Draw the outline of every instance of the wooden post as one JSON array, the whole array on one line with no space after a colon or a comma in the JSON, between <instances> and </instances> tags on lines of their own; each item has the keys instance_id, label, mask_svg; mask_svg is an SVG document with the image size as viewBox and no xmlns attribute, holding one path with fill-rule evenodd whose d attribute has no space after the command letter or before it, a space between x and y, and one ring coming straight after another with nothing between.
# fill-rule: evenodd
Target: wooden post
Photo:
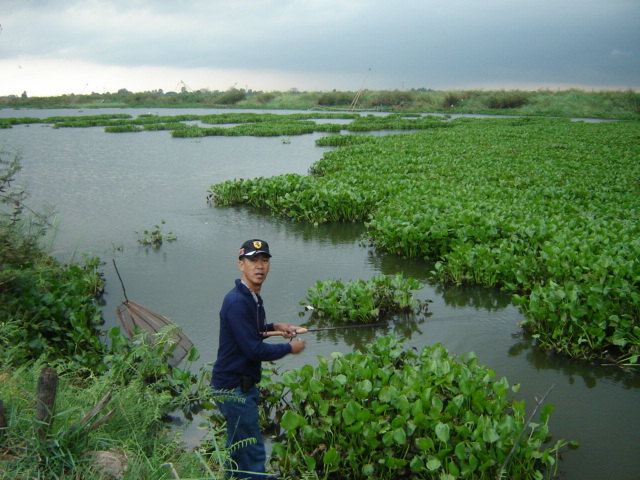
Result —
<instances>
[{"instance_id":1,"label":"wooden post","mask_svg":"<svg viewBox=\"0 0 640 480\"><path fill-rule=\"evenodd\" d=\"M0 445L2 445L4 439L5 433L5 431L8 425L7 424L6 414L3 402L4 401L0 400Z\"/></svg>"},{"instance_id":2,"label":"wooden post","mask_svg":"<svg viewBox=\"0 0 640 480\"><path fill-rule=\"evenodd\" d=\"M38 422L37 433L40 438L45 438L50 427L51 418L53 414L55 400L58 381L57 371L50 367L44 367L40 373L37 386L37 392L36 415L35 420Z\"/></svg>"}]
</instances>

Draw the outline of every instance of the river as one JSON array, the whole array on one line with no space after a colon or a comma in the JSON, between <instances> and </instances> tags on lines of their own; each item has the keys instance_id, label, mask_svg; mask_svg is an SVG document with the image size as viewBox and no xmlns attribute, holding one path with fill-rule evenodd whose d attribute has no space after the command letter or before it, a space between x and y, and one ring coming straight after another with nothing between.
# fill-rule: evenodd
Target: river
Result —
<instances>
[{"instance_id":1,"label":"river","mask_svg":"<svg viewBox=\"0 0 640 480\"><path fill-rule=\"evenodd\" d=\"M105 263L106 292L104 309L105 327L120 325L114 310L125 298L110 260L115 258L125 285L128 298L170 318L192 339L202 356L198 368L214 361L217 348L217 314L223 297L238 276L236 252L243 241L257 236L269 241L273 256L270 276L263 289L268 319L296 324L309 319L300 315L308 288L318 280L337 278L344 281L400 272L426 283L418 297L431 300L429 318L409 328L400 324L383 331L346 330L306 335L307 349L301 355L284 357L279 371L317 362L317 356L329 356L333 351L350 352L354 347L390 331L405 337L405 345L419 348L438 342L457 355L473 351L481 362L521 387L515 398L525 400L530 412L537 398L555 385L547 401L555 406L549 423L554 439L577 440L582 446L563 455L560 469L565 480L640 479L640 375L546 355L521 336L518 323L523 317L504 294L489 289L448 287L428 283L429 266L424 262L380 255L358 242L364 228L358 225L326 225L315 227L241 208L210 207L205 200L208 187L223 180L292 173L304 174L329 148L314 146L321 133L286 137L210 137L174 140L167 131L118 134L105 133L102 127L52 129L49 125L31 124L0 130L0 151L21 153L23 168L16 181L30 193L26 204L36 210L55 208L54 256L62 260L80 259L83 253L97 254ZM149 111L132 109L70 110L3 110L0 117L45 117L126 113L136 116ZM155 250L137 244L142 232L165 220L164 233L172 232L178 239ZM219 113L213 109L154 109L150 113L164 115Z\"/></svg>"}]
</instances>

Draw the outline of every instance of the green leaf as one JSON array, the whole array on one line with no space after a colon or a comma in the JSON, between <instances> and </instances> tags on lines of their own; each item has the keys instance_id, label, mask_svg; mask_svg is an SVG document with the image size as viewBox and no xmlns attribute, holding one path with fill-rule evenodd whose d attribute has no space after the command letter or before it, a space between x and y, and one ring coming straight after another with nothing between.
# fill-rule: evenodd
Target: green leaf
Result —
<instances>
[{"instance_id":1,"label":"green leaf","mask_svg":"<svg viewBox=\"0 0 640 480\"><path fill-rule=\"evenodd\" d=\"M363 465L362 469L362 473L365 477L369 477L373 475L374 473L374 467L371 463Z\"/></svg>"},{"instance_id":2,"label":"green leaf","mask_svg":"<svg viewBox=\"0 0 640 480\"><path fill-rule=\"evenodd\" d=\"M193 362L197 361L200 357L200 352L194 347L192 347L189 352L188 358L187 361L189 362Z\"/></svg>"},{"instance_id":3,"label":"green leaf","mask_svg":"<svg viewBox=\"0 0 640 480\"><path fill-rule=\"evenodd\" d=\"M293 430L302 426L306 425L306 420L300 415L293 411L289 410L284 413L281 422L282 427L288 430Z\"/></svg>"},{"instance_id":4,"label":"green leaf","mask_svg":"<svg viewBox=\"0 0 640 480\"><path fill-rule=\"evenodd\" d=\"M340 456L337 450L332 447L325 452L323 456L323 463L326 469L328 467L334 469L339 465L340 461Z\"/></svg>"},{"instance_id":5,"label":"green leaf","mask_svg":"<svg viewBox=\"0 0 640 480\"><path fill-rule=\"evenodd\" d=\"M499 440L500 438L495 429L491 428L486 428L483 433L483 439L489 443L493 443Z\"/></svg>"},{"instance_id":6,"label":"green leaf","mask_svg":"<svg viewBox=\"0 0 640 480\"><path fill-rule=\"evenodd\" d=\"M441 461L437 458L432 458L427 461L427 462L426 466L428 470L433 471L438 470L441 466Z\"/></svg>"},{"instance_id":7,"label":"green leaf","mask_svg":"<svg viewBox=\"0 0 640 480\"><path fill-rule=\"evenodd\" d=\"M309 388L312 392L317 393L321 392L324 390L324 386L322 382L316 378L311 378L309 382Z\"/></svg>"},{"instance_id":8,"label":"green leaf","mask_svg":"<svg viewBox=\"0 0 640 480\"><path fill-rule=\"evenodd\" d=\"M461 442L456 445L455 449L455 453L457 457L461 460L465 460L467 456L466 453L466 448L464 442Z\"/></svg>"},{"instance_id":9,"label":"green leaf","mask_svg":"<svg viewBox=\"0 0 640 480\"><path fill-rule=\"evenodd\" d=\"M354 401L350 401L342 411L342 417L345 425L350 425L356 421L360 408Z\"/></svg>"},{"instance_id":10,"label":"green leaf","mask_svg":"<svg viewBox=\"0 0 640 480\"><path fill-rule=\"evenodd\" d=\"M393 433L393 438L397 445L403 445L405 444L407 439L406 434L403 428L397 428Z\"/></svg>"},{"instance_id":11,"label":"green leaf","mask_svg":"<svg viewBox=\"0 0 640 480\"><path fill-rule=\"evenodd\" d=\"M450 429L448 425L449 424L444 424L440 422L436 425L435 430L436 435L439 440L445 443L449 441L450 435Z\"/></svg>"},{"instance_id":12,"label":"green leaf","mask_svg":"<svg viewBox=\"0 0 640 480\"><path fill-rule=\"evenodd\" d=\"M434 441L430 438L419 438L417 441L418 447L424 452L428 452L433 450L435 446Z\"/></svg>"},{"instance_id":13,"label":"green leaf","mask_svg":"<svg viewBox=\"0 0 640 480\"><path fill-rule=\"evenodd\" d=\"M304 458L308 470L313 471L316 469L316 462L315 458L311 456L308 456Z\"/></svg>"}]
</instances>

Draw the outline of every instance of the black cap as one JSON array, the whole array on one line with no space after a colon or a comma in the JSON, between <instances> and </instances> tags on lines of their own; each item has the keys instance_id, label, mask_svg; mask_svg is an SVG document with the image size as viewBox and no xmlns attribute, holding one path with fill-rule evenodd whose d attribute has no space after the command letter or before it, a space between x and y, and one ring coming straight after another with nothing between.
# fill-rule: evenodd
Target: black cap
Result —
<instances>
[{"instance_id":1,"label":"black cap","mask_svg":"<svg viewBox=\"0 0 640 480\"><path fill-rule=\"evenodd\" d=\"M262 240L256 239L247 240L241 247L238 253L239 257L248 257L250 258L258 254L264 254L269 257L273 256L269 252L269 248L268 243Z\"/></svg>"}]
</instances>

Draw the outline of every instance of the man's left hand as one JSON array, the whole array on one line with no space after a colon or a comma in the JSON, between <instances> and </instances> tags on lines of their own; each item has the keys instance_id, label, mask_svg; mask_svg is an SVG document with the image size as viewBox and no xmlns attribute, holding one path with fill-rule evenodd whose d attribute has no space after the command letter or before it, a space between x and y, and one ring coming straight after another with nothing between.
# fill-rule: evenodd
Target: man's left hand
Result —
<instances>
[{"instance_id":1,"label":"man's left hand","mask_svg":"<svg viewBox=\"0 0 640 480\"><path fill-rule=\"evenodd\" d=\"M274 327L275 330L282 332L282 336L285 338L293 338L297 336L297 329L298 327L283 323L274 323L273 327Z\"/></svg>"}]
</instances>

